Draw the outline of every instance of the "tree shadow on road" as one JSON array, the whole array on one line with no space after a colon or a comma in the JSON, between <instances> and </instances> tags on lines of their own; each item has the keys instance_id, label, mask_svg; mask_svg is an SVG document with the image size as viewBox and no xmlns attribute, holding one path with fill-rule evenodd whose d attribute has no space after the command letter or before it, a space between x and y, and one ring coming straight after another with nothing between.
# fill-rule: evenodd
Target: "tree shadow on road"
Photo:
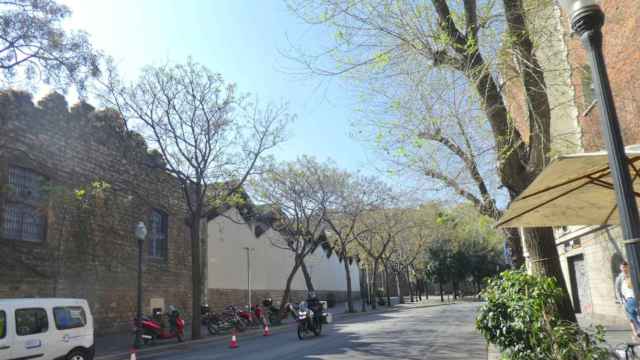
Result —
<instances>
[{"instance_id":1,"label":"tree shadow on road","mask_svg":"<svg viewBox=\"0 0 640 360\"><path fill-rule=\"evenodd\" d=\"M456 306L447 310L444 320L441 312L422 314L418 316L403 316L403 310L350 319L344 323L335 324L331 336L308 339L308 350L305 356L286 357L289 359L329 359L333 360L344 359L434 359L487 359L486 342L475 329L467 311L457 311ZM326 341L331 341L335 346L327 345ZM401 320L401 326L396 325Z\"/></svg>"}]
</instances>

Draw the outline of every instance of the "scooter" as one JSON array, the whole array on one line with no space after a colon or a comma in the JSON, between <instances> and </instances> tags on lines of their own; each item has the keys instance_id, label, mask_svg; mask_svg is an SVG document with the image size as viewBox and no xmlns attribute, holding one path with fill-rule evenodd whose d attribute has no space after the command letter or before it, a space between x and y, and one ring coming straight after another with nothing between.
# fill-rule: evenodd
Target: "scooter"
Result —
<instances>
[{"instance_id":1,"label":"scooter","mask_svg":"<svg viewBox=\"0 0 640 360\"><path fill-rule=\"evenodd\" d=\"M151 318L144 316L142 318L138 325L142 328L142 338L145 345L158 339L163 339L176 338L181 343L184 339L185 320L181 318L180 313L173 305L171 305L166 315L168 318L168 327L164 320L162 312L160 308L153 309L153 313Z\"/></svg>"}]
</instances>

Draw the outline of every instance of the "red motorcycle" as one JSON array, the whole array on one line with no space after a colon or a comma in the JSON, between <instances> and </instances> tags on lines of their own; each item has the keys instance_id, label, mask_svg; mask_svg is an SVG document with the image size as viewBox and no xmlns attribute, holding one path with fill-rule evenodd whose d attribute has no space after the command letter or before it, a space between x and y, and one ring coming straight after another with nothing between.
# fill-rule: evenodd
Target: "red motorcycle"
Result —
<instances>
[{"instance_id":1,"label":"red motorcycle","mask_svg":"<svg viewBox=\"0 0 640 360\"><path fill-rule=\"evenodd\" d=\"M167 314L162 314L161 309L154 309L153 314L151 318L143 316L139 324L142 329L142 338L145 345L158 339L163 339L176 338L181 343L184 339L185 320L181 318L180 313L173 305L171 305Z\"/></svg>"}]
</instances>

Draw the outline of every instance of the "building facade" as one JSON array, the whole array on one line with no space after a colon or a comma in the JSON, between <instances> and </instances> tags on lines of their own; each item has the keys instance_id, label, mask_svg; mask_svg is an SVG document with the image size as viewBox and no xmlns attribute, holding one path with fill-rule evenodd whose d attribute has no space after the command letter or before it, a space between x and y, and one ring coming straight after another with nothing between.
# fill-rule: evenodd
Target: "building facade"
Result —
<instances>
[{"instance_id":1,"label":"building facade","mask_svg":"<svg viewBox=\"0 0 640 360\"><path fill-rule=\"evenodd\" d=\"M552 1L529 0L527 5L530 30L537 35L534 41L537 56L544 70L552 111L552 157L556 155L604 150L598 105L589 64L579 38L570 32L568 19ZM615 301L614 282L619 272L619 265L626 257L619 226L567 226L555 230L557 246L563 271L576 313L583 314L602 324L622 324L627 322L622 306ZM625 145L640 144L640 101L640 87L636 78L640 76L640 44L636 40L640 33L640 17L627 11L637 5L633 0L602 0L600 4L606 15L604 33L604 53ZM506 94L513 104L526 103L516 90ZM521 117L520 124L525 123Z\"/></svg>"},{"instance_id":2,"label":"building facade","mask_svg":"<svg viewBox=\"0 0 640 360\"><path fill-rule=\"evenodd\" d=\"M257 303L268 296L280 302L286 281L293 266L293 253L286 249L286 241L281 233L261 223L245 219L236 208L232 208L211 219L208 224L208 303L215 310L231 304L238 305L248 303L249 286L251 288L252 302ZM305 258L305 263L318 297L325 300L330 293L335 295L337 301L346 300L346 279L344 266L335 254L329 257L322 247L318 247L315 252ZM294 277L291 289L291 302L301 301L306 296L307 286L300 268ZM350 269L353 299L358 299L360 294L359 269L356 263L352 262Z\"/></svg>"},{"instance_id":3,"label":"building facade","mask_svg":"<svg viewBox=\"0 0 640 360\"><path fill-rule=\"evenodd\" d=\"M137 241L133 234L134 225L141 220L146 224L148 235L143 245L144 263L143 278L144 312L149 313L152 308L174 304L189 316L191 300L191 250L185 219L185 205L175 179L162 170L157 156L148 152L145 142L139 134L126 129L120 117L112 111L97 111L88 104L82 103L69 108L63 96L53 93L34 104L30 95L22 92L9 91L0 93L0 247L3 254L0 264L0 297L75 297L88 299L95 319L97 334L129 330L136 311L137 281Z\"/></svg>"}]
</instances>

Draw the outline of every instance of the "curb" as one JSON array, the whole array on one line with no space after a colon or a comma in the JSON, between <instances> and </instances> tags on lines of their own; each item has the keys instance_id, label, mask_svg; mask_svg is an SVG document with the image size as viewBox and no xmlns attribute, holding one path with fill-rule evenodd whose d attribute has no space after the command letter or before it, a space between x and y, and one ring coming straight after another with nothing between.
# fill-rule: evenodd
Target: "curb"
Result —
<instances>
[{"instance_id":1,"label":"curb","mask_svg":"<svg viewBox=\"0 0 640 360\"><path fill-rule=\"evenodd\" d=\"M217 343L223 343L227 341L227 336L231 334L223 334L225 335L210 336L195 340L187 340L181 343L175 342L164 344L154 346L137 350L136 354L137 356L146 355L150 355L164 352L168 350L176 349L185 346L210 343L214 344ZM128 359L130 355L130 352L125 352L113 353L94 357L94 360L121 360ZM244 337L254 338L262 336L263 330L261 329L252 329L242 333ZM271 334L283 332L288 328L287 324L280 325L271 327Z\"/></svg>"}]
</instances>

